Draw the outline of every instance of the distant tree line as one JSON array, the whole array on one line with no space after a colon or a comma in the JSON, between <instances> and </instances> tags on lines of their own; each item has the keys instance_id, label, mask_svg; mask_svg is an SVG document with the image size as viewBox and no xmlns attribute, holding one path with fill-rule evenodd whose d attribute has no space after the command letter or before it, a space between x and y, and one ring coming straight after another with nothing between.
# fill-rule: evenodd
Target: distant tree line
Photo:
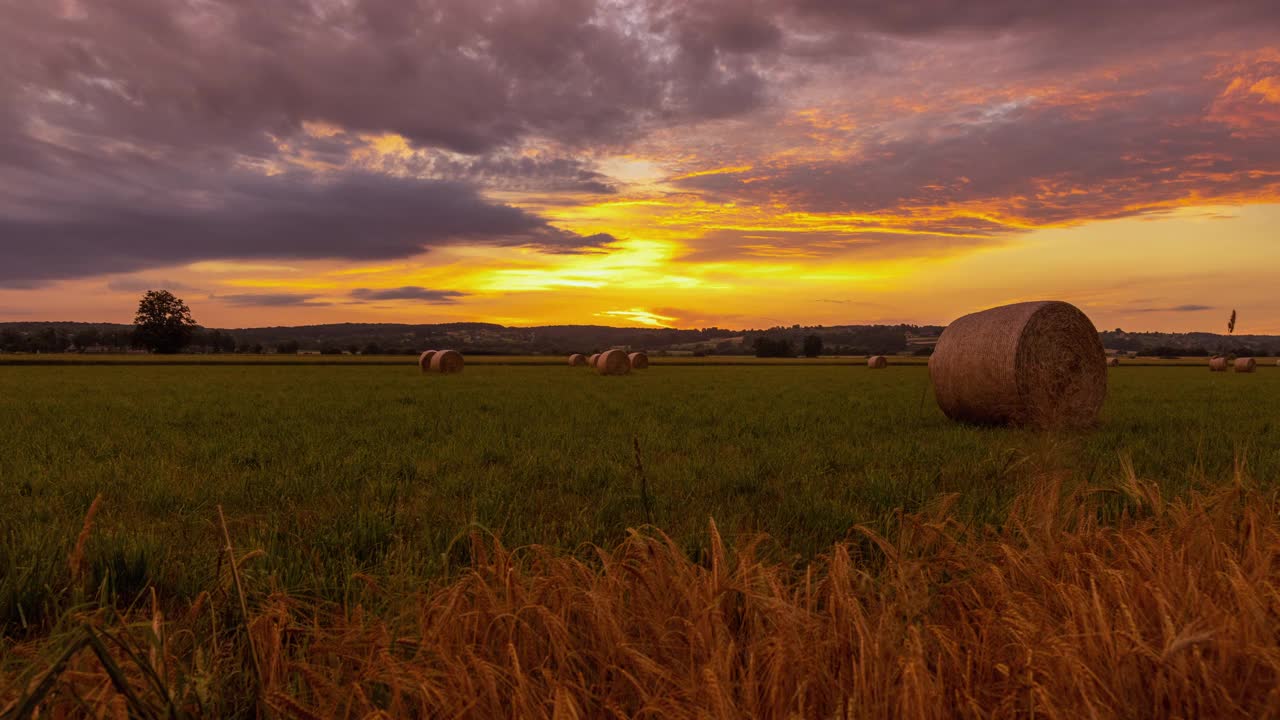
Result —
<instances>
[{"instance_id":1,"label":"distant tree line","mask_svg":"<svg viewBox=\"0 0 1280 720\"><path fill-rule=\"evenodd\" d=\"M1138 351L1138 356L1159 357L1207 357L1215 355L1226 355L1238 357L1267 357L1271 354L1266 348L1258 348L1246 345L1226 346L1212 351L1206 348L1198 346L1187 347L1159 346Z\"/></svg>"},{"instance_id":2,"label":"distant tree line","mask_svg":"<svg viewBox=\"0 0 1280 720\"><path fill-rule=\"evenodd\" d=\"M755 353L756 357L763 358L787 358L794 357L795 353L790 341L784 338L777 339L766 337L758 337L754 343Z\"/></svg>"},{"instance_id":3,"label":"distant tree line","mask_svg":"<svg viewBox=\"0 0 1280 720\"><path fill-rule=\"evenodd\" d=\"M376 323L342 323L296 327L268 327L231 330L204 328L192 321L179 298L154 290L160 299L139 310L144 319L155 310L156 327L169 327L175 332L161 344L156 337L140 331L137 325L74 323L0 323L0 352L122 351L141 348L156 352L233 353L296 353L303 351L331 354L414 355L427 348L455 348L470 355L533 354L563 354L621 347L651 351L672 350L703 354L783 357L833 355L850 356L912 352L926 356L932 349L908 344L908 337L937 337L942 327L909 325L779 326L767 329L730 330L716 327L698 329L624 328L573 325L515 328L488 323L448 323L423 325ZM1204 356L1218 353L1258 357L1280 354L1280 337L1255 335L1226 336L1209 333L1129 333L1119 328L1099 333L1106 349L1157 356Z\"/></svg>"},{"instance_id":4,"label":"distant tree line","mask_svg":"<svg viewBox=\"0 0 1280 720\"><path fill-rule=\"evenodd\" d=\"M7 327L0 330L0 350L8 352L44 353L63 352L88 348L103 348L119 352L132 347L132 331L127 329L102 330L92 327L85 327L69 331L52 325L35 330L27 331Z\"/></svg>"}]
</instances>

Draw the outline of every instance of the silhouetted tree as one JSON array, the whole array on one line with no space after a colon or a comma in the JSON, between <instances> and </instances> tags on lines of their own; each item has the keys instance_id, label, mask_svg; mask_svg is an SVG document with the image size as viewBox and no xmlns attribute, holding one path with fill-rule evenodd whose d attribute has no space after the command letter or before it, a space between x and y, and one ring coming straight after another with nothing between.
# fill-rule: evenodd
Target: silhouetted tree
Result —
<instances>
[{"instance_id":1,"label":"silhouetted tree","mask_svg":"<svg viewBox=\"0 0 1280 720\"><path fill-rule=\"evenodd\" d=\"M38 352L51 353L57 353L64 352L67 348L69 341L66 337L55 328L47 326L30 338L33 349Z\"/></svg>"},{"instance_id":2,"label":"silhouetted tree","mask_svg":"<svg viewBox=\"0 0 1280 720\"><path fill-rule=\"evenodd\" d=\"M204 339L204 344L207 352L216 353L223 352L224 336L219 330L212 330L207 333Z\"/></svg>"},{"instance_id":3,"label":"silhouetted tree","mask_svg":"<svg viewBox=\"0 0 1280 720\"><path fill-rule=\"evenodd\" d=\"M794 357L794 352L789 341L785 339L773 339L766 337L760 337L755 342L756 357L763 358L767 358L774 357L778 358L785 357Z\"/></svg>"},{"instance_id":4,"label":"silhouetted tree","mask_svg":"<svg viewBox=\"0 0 1280 720\"><path fill-rule=\"evenodd\" d=\"M100 334L98 330L94 328L85 328L75 333L72 338L74 345L82 351L86 348L100 343Z\"/></svg>"},{"instance_id":5,"label":"silhouetted tree","mask_svg":"<svg viewBox=\"0 0 1280 720\"><path fill-rule=\"evenodd\" d=\"M822 337L816 334L810 334L804 338L803 347L803 352L806 357L811 358L815 358L822 354L823 348L823 341Z\"/></svg>"},{"instance_id":6,"label":"silhouetted tree","mask_svg":"<svg viewBox=\"0 0 1280 720\"><path fill-rule=\"evenodd\" d=\"M133 341L135 345L147 348L156 353L172 354L181 350L189 343L196 325L186 304L167 290L153 290L147 292L140 301L134 324Z\"/></svg>"},{"instance_id":7,"label":"silhouetted tree","mask_svg":"<svg viewBox=\"0 0 1280 720\"><path fill-rule=\"evenodd\" d=\"M6 328L0 331L0 349L9 352L17 352L25 349L25 338L22 334L15 330L10 328Z\"/></svg>"}]
</instances>

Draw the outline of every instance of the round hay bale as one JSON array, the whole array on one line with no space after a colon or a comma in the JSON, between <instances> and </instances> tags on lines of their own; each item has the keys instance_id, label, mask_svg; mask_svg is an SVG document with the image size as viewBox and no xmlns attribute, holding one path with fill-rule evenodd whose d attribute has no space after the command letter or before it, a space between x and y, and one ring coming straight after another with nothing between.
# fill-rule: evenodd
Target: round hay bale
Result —
<instances>
[{"instance_id":1,"label":"round hay bale","mask_svg":"<svg viewBox=\"0 0 1280 720\"><path fill-rule=\"evenodd\" d=\"M600 354L596 360L595 367L598 373L602 375L624 375L630 372L631 366L626 353L621 350L610 350Z\"/></svg>"},{"instance_id":2,"label":"round hay bale","mask_svg":"<svg viewBox=\"0 0 1280 720\"><path fill-rule=\"evenodd\" d=\"M1244 357L1240 358L1237 358L1234 363L1234 370L1238 373L1253 373L1256 368L1256 362L1254 358L1250 357Z\"/></svg>"},{"instance_id":3,"label":"round hay bale","mask_svg":"<svg viewBox=\"0 0 1280 720\"><path fill-rule=\"evenodd\" d=\"M601 354L597 353L589 356L587 362L588 366L594 368L598 359Z\"/></svg>"},{"instance_id":4,"label":"round hay bale","mask_svg":"<svg viewBox=\"0 0 1280 720\"><path fill-rule=\"evenodd\" d=\"M631 369L638 370L648 369L649 365L649 360L647 354L643 352L634 352L627 355Z\"/></svg>"},{"instance_id":5,"label":"round hay bale","mask_svg":"<svg viewBox=\"0 0 1280 720\"><path fill-rule=\"evenodd\" d=\"M867 366L871 369L886 369L888 365L887 357L880 355L876 355L874 356L869 356L867 360Z\"/></svg>"},{"instance_id":6,"label":"round hay bale","mask_svg":"<svg viewBox=\"0 0 1280 720\"><path fill-rule=\"evenodd\" d=\"M426 372L430 370L431 357L437 352L433 350L428 350L421 353L418 362L421 371Z\"/></svg>"},{"instance_id":7,"label":"round hay bale","mask_svg":"<svg viewBox=\"0 0 1280 720\"><path fill-rule=\"evenodd\" d=\"M447 374L457 373L462 371L464 366L464 360L462 355L456 351L452 350L442 350L435 353L431 359L431 368L432 372Z\"/></svg>"},{"instance_id":8,"label":"round hay bale","mask_svg":"<svg viewBox=\"0 0 1280 720\"><path fill-rule=\"evenodd\" d=\"M1226 357L1216 356L1209 359L1209 368L1211 372L1226 372L1228 368Z\"/></svg>"},{"instance_id":9,"label":"round hay bale","mask_svg":"<svg viewBox=\"0 0 1280 720\"><path fill-rule=\"evenodd\" d=\"M1107 367L1118 367L1120 364L1120 359L1117 357L1109 357L1107 360Z\"/></svg>"},{"instance_id":10,"label":"round hay bale","mask_svg":"<svg viewBox=\"0 0 1280 720\"><path fill-rule=\"evenodd\" d=\"M960 317L943 331L928 365L938 405L949 418L963 422L1038 427L1085 427L1095 423L1106 395L1107 381L1105 354L1096 329L1086 315L1069 303L1054 301L1038 301L1003 306Z\"/></svg>"},{"instance_id":11,"label":"round hay bale","mask_svg":"<svg viewBox=\"0 0 1280 720\"><path fill-rule=\"evenodd\" d=\"M589 364L585 355L575 353L568 356L568 364L572 367L585 366Z\"/></svg>"}]
</instances>

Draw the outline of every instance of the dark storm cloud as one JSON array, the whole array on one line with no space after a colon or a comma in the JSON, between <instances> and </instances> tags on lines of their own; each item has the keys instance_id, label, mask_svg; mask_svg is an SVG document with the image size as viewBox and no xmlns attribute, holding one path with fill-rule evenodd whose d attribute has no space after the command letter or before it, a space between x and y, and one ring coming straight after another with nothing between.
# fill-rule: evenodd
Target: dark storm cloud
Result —
<instances>
[{"instance_id":1,"label":"dark storm cloud","mask_svg":"<svg viewBox=\"0 0 1280 720\"><path fill-rule=\"evenodd\" d=\"M845 29L855 29L899 35L918 36L959 30L1002 31L1042 31L1052 33L1097 33L1115 25L1139 30L1164 23L1200 23L1202 32L1211 32L1222 27L1277 20L1278 10L1271 0L1225 0L1209 3L1198 0L1078 0L1071 2L1052 0L902 0L892 3L875 0L778 0L776 6L802 17L813 17Z\"/></svg>"},{"instance_id":2,"label":"dark storm cloud","mask_svg":"<svg viewBox=\"0 0 1280 720\"><path fill-rule=\"evenodd\" d=\"M491 190L558 193L615 194L617 190L610 178L596 170L587 162L579 158L562 156L542 157L521 156L508 153L493 153L477 156L465 156L429 151L417 151L404 155L381 155L364 161L363 166L371 170L459 180ZM359 146L353 143L346 146L349 151Z\"/></svg>"},{"instance_id":3,"label":"dark storm cloud","mask_svg":"<svg viewBox=\"0 0 1280 720\"><path fill-rule=\"evenodd\" d=\"M415 300L433 304L452 304L465 297L467 293L445 290L436 290L415 286L407 286L398 288L380 289L357 288L351 291L350 295L359 300Z\"/></svg>"},{"instance_id":4,"label":"dark storm cloud","mask_svg":"<svg viewBox=\"0 0 1280 720\"><path fill-rule=\"evenodd\" d=\"M722 35L688 35L678 22L661 28L629 9L593 0L459 0L247 3L235 1L109 0L36 3L0 1L0 286L34 287L52 279L126 271L213 258L400 258L434 245L457 242L525 245L562 253L610 242L609 237L576 238L521 210L487 201L475 189L605 194L614 186L570 148L628 140L645 127L741 112L762 103L764 85L755 63L741 53L774 43L772 31L745 16ZM409 140L413 152L361 163L351 158L364 133L398 133ZM569 149L530 155L518 152L523 141L550 143Z\"/></svg>"},{"instance_id":5,"label":"dark storm cloud","mask_svg":"<svg viewBox=\"0 0 1280 720\"><path fill-rule=\"evenodd\" d=\"M844 246L873 248L934 238L949 245L1009 232L1012 227L1120 216L1184 198L1257 193L1277 169L1275 102L1242 92L1224 102L1196 59L1273 43L1280 15L1276 0L960 1L784 0L381 0L245 2L238 0L0 0L0 286L33 287L53 279L146 269L207 259L297 258L372 259L406 257L431 247L460 242L529 246L553 253L607 248L610 236L578 237L555 228L534 214L487 200L480 189L572 195L614 193L616 184L592 166L592 153L620 150L652 130L732 117L774 122L778 115L750 114L785 102L794 83L823 82L854 97L861 84L889 76L967 87L1033 87L1033 80L1107 66L1113 88L1133 93L1111 102L1057 100L1035 93L1006 106L927 107L914 125L861 128L856 158L794 164L759 162L752 177L728 173L680 181L707 196L828 213L892 213L903 219L891 231L779 235L763 243L723 233L700 249L707 257L743 250L763 257L776 250L822 254ZM408 152L353 154L382 132L407 138ZM949 65L955 46L979 66ZM929 84L909 89L927 106Z\"/></svg>"},{"instance_id":6,"label":"dark storm cloud","mask_svg":"<svg viewBox=\"0 0 1280 720\"><path fill-rule=\"evenodd\" d=\"M216 182L169 188L128 184L113 190L109 177L69 178L59 194L35 207L25 207L21 199L0 218L0 243L7 261L0 265L0 286L27 286L51 279L136 270L213 259L281 258L366 260L407 257L434 246L465 241L550 248L563 253L600 241L562 232L526 211L486 201L472 189L455 183L350 172L332 177L308 175L264 176L241 171L214 178Z\"/></svg>"},{"instance_id":7,"label":"dark storm cloud","mask_svg":"<svg viewBox=\"0 0 1280 720\"><path fill-rule=\"evenodd\" d=\"M1076 3L1051 0L728 0L649 0L647 4L657 27L677 26L679 42L689 56L697 56L700 48L711 47L720 57L733 57L734 52L765 58L775 52L787 57L821 60L882 55L897 41L976 40L982 44L997 45L1018 57L1008 68L1024 75L1038 71L1063 71L1166 50L1170 46L1180 52L1218 42L1224 34L1247 34L1266 42L1280 26L1280 7L1272 0L1122 0L1084 0ZM881 64L874 62L865 69L874 73Z\"/></svg>"},{"instance_id":8,"label":"dark storm cloud","mask_svg":"<svg viewBox=\"0 0 1280 720\"><path fill-rule=\"evenodd\" d=\"M597 0L532 0L517 3L494 0L356 0L348 3L143 0L98 0L94 2L5 3L0 40L8 64L25 83L60 94L45 101L94 110L68 123L77 129L140 142L180 145L198 141L267 149L266 133L288 137L306 121L325 122L352 131L397 132L415 143L469 153L485 151L533 134L575 144L620 137L643 122L722 114L760 101L761 81L751 63L725 57L721 44L753 50L766 41L747 16L728 34L688 40L684 26L639 25L625 10ZM725 105L706 108L708 97Z\"/></svg>"}]
</instances>

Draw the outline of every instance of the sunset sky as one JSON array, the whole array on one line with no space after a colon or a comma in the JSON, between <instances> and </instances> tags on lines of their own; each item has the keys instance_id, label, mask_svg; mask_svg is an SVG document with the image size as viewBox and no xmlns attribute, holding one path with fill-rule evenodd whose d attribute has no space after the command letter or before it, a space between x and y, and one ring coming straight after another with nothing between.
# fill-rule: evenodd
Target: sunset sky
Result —
<instances>
[{"instance_id":1,"label":"sunset sky","mask_svg":"<svg viewBox=\"0 0 1280 720\"><path fill-rule=\"evenodd\" d=\"M993 0L511 0L0 0L0 320L130 321L142 290L164 287L184 298L202 325L228 327L344 322L449 322L764 327L780 324L937 323L992 305L1041 297L1073 301L1103 329L1222 331L1233 307L1245 333L1280 333L1280 4L1273 0Z\"/></svg>"}]
</instances>

